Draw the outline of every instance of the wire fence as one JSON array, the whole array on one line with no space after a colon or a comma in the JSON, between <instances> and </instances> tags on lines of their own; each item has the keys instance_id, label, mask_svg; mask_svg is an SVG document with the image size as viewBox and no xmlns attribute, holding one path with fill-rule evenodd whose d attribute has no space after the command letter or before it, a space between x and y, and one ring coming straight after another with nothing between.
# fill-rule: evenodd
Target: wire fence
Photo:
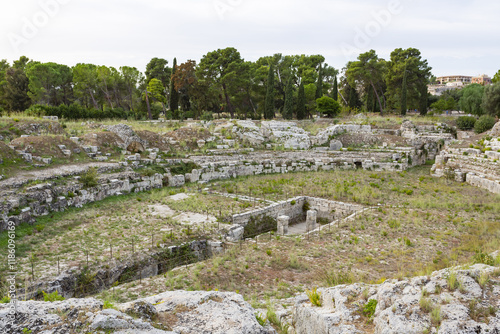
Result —
<instances>
[{"instance_id":1,"label":"wire fence","mask_svg":"<svg viewBox=\"0 0 500 334\"><path fill-rule=\"evenodd\" d=\"M31 263L30 267L21 272L24 276L24 286L18 290L18 295L27 299L42 299L44 289L54 289L54 281L58 282L66 295L82 297L96 294L106 289L114 288L118 285L138 281L141 285L144 278L166 273L172 269L192 264L231 250L244 250L247 246L261 243L266 244L282 238L300 237L308 241L318 241L337 236L340 227L347 226L351 223L376 210L384 210L387 206L368 207L359 211L350 212L347 216L335 220L327 224L321 225L310 231L306 229L303 233L291 235L277 235L277 225L267 231L262 231L252 235L248 235L235 242L220 241L215 243L215 247L208 247L208 237L201 235L191 235L192 240L180 243L176 243L172 234L151 234L151 249L136 249L137 245L132 240L129 244L130 249L125 257L121 251L120 258L114 257L113 250L113 242L107 251L109 258L103 260L94 253L82 251L78 261L72 260L64 266L59 257L52 261L53 268L57 268L58 278L49 279L37 276L36 263ZM155 242L156 238L163 242L166 238L166 243ZM68 267L64 272L61 267ZM168 236L173 237L169 241Z\"/></svg>"}]
</instances>

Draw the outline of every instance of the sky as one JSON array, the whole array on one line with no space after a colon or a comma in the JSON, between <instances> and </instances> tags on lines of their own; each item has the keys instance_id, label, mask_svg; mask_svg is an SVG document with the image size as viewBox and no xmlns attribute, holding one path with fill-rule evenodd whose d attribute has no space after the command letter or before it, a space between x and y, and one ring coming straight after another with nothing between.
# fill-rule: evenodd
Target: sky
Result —
<instances>
[{"instance_id":1,"label":"sky","mask_svg":"<svg viewBox=\"0 0 500 334\"><path fill-rule=\"evenodd\" d=\"M476 75L484 73L493 76L500 68L500 0L385 0L178 0L21 0L17 1L3 1L0 5L0 58L11 62L23 55L41 62L51 61L72 66L78 63L90 63L117 67L134 66L143 72L151 57L166 58L171 66L174 56L181 63L189 59L199 61L206 53L220 48L235 47L245 60L256 61L259 57L276 54L322 54L329 65L340 69L361 53L374 49L381 58L388 59L395 48L417 48L432 68L433 75Z\"/></svg>"}]
</instances>

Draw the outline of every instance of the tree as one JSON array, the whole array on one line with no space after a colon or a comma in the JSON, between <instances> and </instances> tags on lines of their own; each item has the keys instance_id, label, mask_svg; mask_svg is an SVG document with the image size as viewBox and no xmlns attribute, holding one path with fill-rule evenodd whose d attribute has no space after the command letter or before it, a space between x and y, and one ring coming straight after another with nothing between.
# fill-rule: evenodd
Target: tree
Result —
<instances>
[{"instance_id":1,"label":"tree","mask_svg":"<svg viewBox=\"0 0 500 334\"><path fill-rule=\"evenodd\" d=\"M406 109L417 109L421 103L422 94L427 95L427 91L424 89L427 85L431 76L431 67L428 66L427 60L423 59L419 50L414 48L404 49L395 49L391 54L391 58L387 65L387 72L385 78L385 82L387 86L387 90L385 94L388 108L393 110L397 109L402 110L403 94L403 81L406 76L406 84L407 104Z\"/></svg>"},{"instance_id":2,"label":"tree","mask_svg":"<svg viewBox=\"0 0 500 334\"><path fill-rule=\"evenodd\" d=\"M99 109L97 101L98 87L97 66L92 64L85 64L79 63L73 67L73 88L75 96L80 100L80 102L88 108L91 104L95 109Z\"/></svg>"},{"instance_id":3,"label":"tree","mask_svg":"<svg viewBox=\"0 0 500 334\"><path fill-rule=\"evenodd\" d=\"M500 117L500 83L494 83L496 84L489 85L485 87L484 92L482 107L485 112L490 115Z\"/></svg>"},{"instance_id":4,"label":"tree","mask_svg":"<svg viewBox=\"0 0 500 334\"><path fill-rule=\"evenodd\" d=\"M148 83L154 78L160 80L164 87L168 87L170 82L171 73L171 69L167 65L168 61L162 58L155 58L157 57L151 59L149 63L147 64L145 73L146 79L146 83Z\"/></svg>"},{"instance_id":5,"label":"tree","mask_svg":"<svg viewBox=\"0 0 500 334\"><path fill-rule=\"evenodd\" d=\"M492 83L496 83L500 82L500 70L493 76L492 81Z\"/></svg>"},{"instance_id":6,"label":"tree","mask_svg":"<svg viewBox=\"0 0 500 334\"><path fill-rule=\"evenodd\" d=\"M322 66L320 62L318 69L318 76L316 86L316 96L315 94L316 99L321 98L323 95L323 75Z\"/></svg>"},{"instance_id":7,"label":"tree","mask_svg":"<svg viewBox=\"0 0 500 334\"><path fill-rule=\"evenodd\" d=\"M407 109L407 89L408 91L407 83L407 68L405 65L403 76L403 81L401 91L401 115L406 115Z\"/></svg>"},{"instance_id":8,"label":"tree","mask_svg":"<svg viewBox=\"0 0 500 334\"><path fill-rule=\"evenodd\" d=\"M266 119L270 119L274 118L275 115L274 108L274 70L272 63L269 67L268 77L267 84L267 90L265 103L265 107L264 116Z\"/></svg>"},{"instance_id":9,"label":"tree","mask_svg":"<svg viewBox=\"0 0 500 334\"><path fill-rule=\"evenodd\" d=\"M297 119L300 120L304 119L306 115L306 108L305 91L303 82L301 81L298 92L297 110L296 115L297 113Z\"/></svg>"},{"instance_id":10,"label":"tree","mask_svg":"<svg viewBox=\"0 0 500 334\"><path fill-rule=\"evenodd\" d=\"M335 76L333 85L332 94L332 98L336 101L338 101L338 81L337 76Z\"/></svg>"},{"instance_id":11,"label":"tree","mask_svg":"<svg viewBox=\"0 0 500 334\"><path fill-rule=\"evenodd\" d=\"M138 69L134 67L122 66L124 67L120 67L121 75L123 79L127 94L128 98L129 105L129 109L133 111L134 109L134 102L139 94L138 93L138 85L143 79L142 73Z\"/></svg>"},{"instance_id":12,"label":"tree","mask_svg":"<svg viewBox=\"0 0 500 334\"><path fill-rule=\"evenodd\" d=\"M10 67L9 63L5 59L0 61L0 111L2 110L1 109L7 106L5 98L7 82L6 77L7 71Z\"/></svg>"},{"instance_id":13,"label":"tree","mask_svg":"<svg viewBox=\"0 0 500 334\"><path fill-rule=\"evenodd\" d=\"M372 91L377 100L380 112L384 113L380 95L384 93L382 92L385 72L385 62L383 59L379 59L374 50L371 50L358 56L358 60L347 64L346 76L350 86L354 88L358 88L363 92L367 109L372 110L369 101L370 94Z\"/></svg>"},{"instance_id":14,"label":"tree","mask_svg":"<svg viewBox=\"0 0 500 334\"><path fill-rule=\"evenodd\" d=\"M175 86L176 85L171 84L170 86L170 90L169 99L170 110L174 113L177 111L179 102L179 96L178 91ZM177 61L174 57L172 69L172 74L171 78L175 75L177 68Z\"/></svg>"},{"instance_id":15,"label":"tree","mask_svg":"<svg viewBox=\"0 0 500 334\"><path fill-rule=\"evenodd\" d=\"M316 99L317 109L321 114L328 114L329 117L333 117L339 114L341 109L341 107L339 103L330 97L324 96L320 98Z\"/></svg>"},{"instance_id":16,"label":"tree","mask_svg":"<svg viewBox=\"0 0 500 334\"><path fill-rule=\"evenodd\" d=\"M461 110L468 114L472 114L480 116L484 113L482 106L483 99L485 88L484 86L477 84L471 84L462 89L462 96L460 99L459 103Z\"/></svg>"},{"instance_id":17,"label":"tree","mask_svg":"<svg viewBox=\"0 0 500 334\"><path fill-rule=\"evenodd\" d=\"M177 66L171 78L171 87L173 86L179 97L180 97L182 110L186 111L191 108L191 96L196 83L197 79L195 74L196 62L192 60L188 60L188 61ZM197 117L201 114L198 112L196 116Z\"/></svg>"},{"instance_id":18,"label":"tree","mask_svg":"<svg viewBox=\"0 0 500 334\"><path fill-rule=\"evenodd\" d=\"M29 58L22 56L20 59L14 62L13 66L6 70L5 79L6 82L4 86L5 98L5 103L8 109L12 111L23 111L29 107L31 103L30 99L28 95L29 81L25 71L30 62Z\"/></svg>"},{"instance_id":19,"label":"tree","mask_svg":"<svg viewBox=\"0 0 500 334\"><path fill-rule=\"evenodd\" d=\"M285 94L285 101L283 114L283 118L288 119L292 119L293 117L293 90L292 81L290 78L287 83Z\"/></svg>"},{"instance_id":20,"label":"tree","mask_svg":"<svg viewBox=\"0 0 500 334\"><path fill-rule=\"evenodd\" d=\"M220 49L210 52L203 56L197 69L197 77L201 79L206 80L208 85L213 84L218 86L222 91L226 107L231 116L234 117L235 109L231 101L229 93L237 90L240 82L240 75L242 71L244 62L239 53L235 48L229 47L225 49Z\"/></svg>"},{"instance_id":21,"label":"tree","mask_svg":"<svg viewBox=\"0 0 500 334\"><path fill-rule=\"evenodd\" d=\"M165 89L161 81L155 78L153 78L148 84L147 88L148 98L151 98L155 100L161 104L164 112L166 112L165 104L166 102L166 97L164 93Z\"/></svg>"},{"instance_id":22,"label":"tree","mask_svg":"<svg viewBox=\"0 0 500 334\"><path fill-rule=\"evenodd\" d=\"M32 100L35 103L57 106L64 103L64 104L68 105L73 92L72 91L73 75L71 70L68 66L50 62L48 63L35 63L27 67L26 74L29 80L29 90L28 95Z\"/></svg>"}]
</instances>

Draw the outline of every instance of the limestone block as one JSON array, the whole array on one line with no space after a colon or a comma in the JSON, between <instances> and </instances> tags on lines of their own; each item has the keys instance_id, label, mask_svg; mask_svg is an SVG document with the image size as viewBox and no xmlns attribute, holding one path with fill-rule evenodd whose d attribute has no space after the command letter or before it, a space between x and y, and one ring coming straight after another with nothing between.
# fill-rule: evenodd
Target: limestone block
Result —
<instances>
[{"instance_id":1,"label":"limestone block","mask_svg":"<svg viewBox=\"0 0 500 334\"><path fill-rule=\"evenodd\" d=\"M330 141L330 150L335 151L336 151L340 150L343 146L342 142L334 139Z\"/></svg>"},{"instance_id":2,"label":"limestone block","mask_svg":"<svg viewBox=\"0 0 500 334\"><path fill-rule=\"evenodd\" d=\"M317 219L317 211L315 210L309 210L307 211L306 226L306 230L309 231L316 229Z\"/></svg>"},{"instance_id":3,"label":"limestone block","mask_svg":"<svg viewBox=\"0 0 500 334\"><path fill-rule=\"evenodd\" d=\"M288 230L290 217L285 215L282 215L277 218L277 234L280 235L286 235L288 234Z\"/></svg>"}]
</instances>

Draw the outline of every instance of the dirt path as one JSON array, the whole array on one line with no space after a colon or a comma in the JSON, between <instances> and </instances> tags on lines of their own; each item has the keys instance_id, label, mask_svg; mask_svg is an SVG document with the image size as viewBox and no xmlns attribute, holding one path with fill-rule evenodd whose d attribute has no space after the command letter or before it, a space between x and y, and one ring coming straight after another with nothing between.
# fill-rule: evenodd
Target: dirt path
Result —
<instances>
[{"instance_id":1,"label":"dirt path","mask_svg":"<svg viewBox=\"0 0 500 334\"><path fill-rule=\"evenodd\" d=\"M101 172L108 170L112 170L120 168L119 163L97 162L90 163L69 165L64 165L46 169L21 172L7 179L0 182L0 189L17 188L31 181L38 180L42 181L62 177L80 174L89 168L94 167L101 169Z\"/></svg>"}]
</instances>

